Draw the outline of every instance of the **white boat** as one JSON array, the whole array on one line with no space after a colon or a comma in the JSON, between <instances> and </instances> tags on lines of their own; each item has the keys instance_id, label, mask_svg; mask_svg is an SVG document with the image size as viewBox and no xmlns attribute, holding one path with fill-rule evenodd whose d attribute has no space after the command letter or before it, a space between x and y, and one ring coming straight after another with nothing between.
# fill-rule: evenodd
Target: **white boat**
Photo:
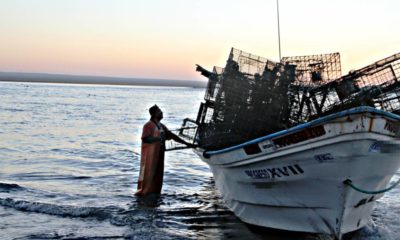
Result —
<instances>
[{"instance_id":1,"label":"white boat","mask_svg":"<svg viewBox=\"0 0 400 240\"><path fill-rule=\"evenodd\" d=\"M399 136L400 116L370 107L358 107L336 113L281 131L240 144L216 151L207 151L198 148L195 152L209 165L214 176L216 186L228 208L243 221L252 224L271 228L295 231L332 234L340 239L343 234L362 228L369 221L375 201L383 196L384 193L368 194L357 191L343 182L351 180L353 185L372 192L383 189L389 184L392 177L400 167L400 143Z\"/></svg>"},{"instance_id":2,"label":"white boat","mask_svg":"<svg viewBox=\"0 0 400 240\"><path fill-rule=\"evenodd\" d=\"M390 180L400 167L400 57L399 53L342 76L339 53L303 56L285 57L277 63L261 57L232 48L224 68L215 68L210 72L198 65L197 71L209 79L204 100L201 104L196 120L185 119L179 134L199 145L195 151L211 168L216 184L226 205L243 221L251 224L284 230L331 234L340 239L343 234L362 228L369 221L375 201L383 196L384 192L399 183L391 184Z\"/></svg>"}]
</instances>

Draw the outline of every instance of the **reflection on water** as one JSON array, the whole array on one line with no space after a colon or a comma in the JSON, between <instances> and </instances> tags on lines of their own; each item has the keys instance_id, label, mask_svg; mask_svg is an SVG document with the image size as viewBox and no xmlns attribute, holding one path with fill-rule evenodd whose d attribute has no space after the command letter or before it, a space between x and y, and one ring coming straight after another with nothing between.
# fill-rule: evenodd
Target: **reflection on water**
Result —
<instances>
[{"instance_id":1,"label":"reflection on water","mask_svg":"<svg viewBox=\"0 0 400 240\"><path fill-rule=\"evenodd\" d=\"M0 83L0 213L0 239L332 239L328 236L281 231L252 226L242 222L225 208L215 189L212 176L207 166L189 150L166 152L163 194L144 197L134 197L139 169L141 128L148 118L148 108L156 103L164 110L164 123L171 129L179 128L182 118L196 116L198 107L204 93L204 89L176 88L153 88L9 83ZM396 189L379 202L373 217L374 221L361 231L345 236L345 239L395 239L400 233L398 216L400 203L396 195L400 192Z\"/></svg>"}]
</instances>

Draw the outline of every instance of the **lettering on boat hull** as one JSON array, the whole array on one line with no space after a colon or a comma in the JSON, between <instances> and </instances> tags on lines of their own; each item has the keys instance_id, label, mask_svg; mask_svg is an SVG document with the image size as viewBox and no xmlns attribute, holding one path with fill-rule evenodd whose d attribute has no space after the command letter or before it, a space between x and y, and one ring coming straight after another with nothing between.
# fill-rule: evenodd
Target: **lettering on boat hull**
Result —
<instances>
[{"instance_id":1,"label":"lettering on boat hull","mask_svg":"<svg viewBox=\"0 0 400 240\"><path fill-rule=\"evenodd\" d=\"M303 174L304 172L300 165L296 164L293 165L285 166L284 167L268 168L261 169L247 170L244 171L247 176L253 179L272 179L286 177Z\"/></svg>"}]
</instances>

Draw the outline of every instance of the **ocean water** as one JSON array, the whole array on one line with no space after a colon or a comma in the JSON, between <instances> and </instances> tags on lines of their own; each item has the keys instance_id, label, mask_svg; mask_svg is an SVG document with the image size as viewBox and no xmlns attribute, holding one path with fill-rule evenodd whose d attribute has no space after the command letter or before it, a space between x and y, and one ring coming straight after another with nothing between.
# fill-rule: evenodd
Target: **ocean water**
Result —
<instances>
[{"instance_id":1,"label":"ocean water","mask_svg":"<svg viewBox=\"0 0 400 240\"><path fill-rule=\"evenodd\" d=\"M155 103L165 111L163 123L171 129L177 129L185 117L195 118L205 89L184 88L136 87L47 84L12 83L0 82L0 239L332 239L329 236L281 231L247 225L234 216L223 204L214 186L213 178L207 166L190 150L171 151L166 153L164 183L162 195L145 198L134 197L139 169L141 127L148 119L148 108ZM400 239L400 188L395 188L378 201L369 224L359 231L345 235L344 239Z\"/></svg>"}]
</instances>

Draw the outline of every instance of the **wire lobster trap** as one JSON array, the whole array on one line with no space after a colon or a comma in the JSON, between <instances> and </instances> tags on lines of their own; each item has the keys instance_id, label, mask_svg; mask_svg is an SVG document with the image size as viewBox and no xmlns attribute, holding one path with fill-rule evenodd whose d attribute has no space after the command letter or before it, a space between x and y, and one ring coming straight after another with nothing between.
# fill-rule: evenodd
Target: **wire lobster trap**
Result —
<instances>
[{"instance_id":1,"label":"wire lobster trap","mask_svg":"<svg viewBox=\"0 0 400 240\"><path fill-rule=\"evenodd\" d=\"M336 94L337 100L333 103L324 105L325 109L323 115L329 114L335 112L349 108L359 106L369 106L389 112L400 113L400 54L395 54L360 69L353 71L329 84L325 87L330 89L332 95Z\"/></svg>"},{"instance_id":2,"label":"wire lobster trap","mask_svg":"<svg viewBox=\"0 0 400 240\"><path fill-rule=\"evenodd\" d=\"M289 125L291 126L308 121L311 117L322 113L326 105L333 104L338 99L335 95L330 93L331 89L327 88L321 87L341 77L341 68L340 53L331 53L325 54L303 56L283 57L281 61L286 64L296 65L296 80L291 84L289 93L288 95L290 99L290 116Z\"/></svg>"},{"instance_id":3,"label":"wire lobster trap","mask_svg":"<svg viewBox=\"0 0 400 240\"><path fill-rule=\"evenodd\" d=\"M341 77L341 68L340 53L328 53L330 54L309 55L305 56L301 56L283 57L281 60L282 63L294 65L296 66L296 80L293 84L295 85L312 87L322 85L328 83Z\"/></svg>"},{"instance_id":4,"label":"wire lobster trap","mask_svg":"<svg viewBox=\"0 0 400 240\"><path fill-rule=\"evenodd\" d=\"M184 120L181 128L174 130L169 130L176 135L183 137L186 141L193 144L195 143L195 139L194 138L197 134L197 125L193 120L186 118ZM166 140L165 143L165 150L168 151L186 149L190 148L187 145L180 143L177 142L171 139L172 140Z\"/></svg>"},{"instance_id":5,"label":"wire lobster trap","mask_svg":"<svg viewBox=\"0 0 400 240\"><path fill-rule=\"evenodd\" d=\"M360 106L370 106L390 112L400 113L400 90L399 86L400 64L400 53L376 62L360 69L353 71L346 75L338 77L340 60L338 52L333 54L317 55L313 55L309 58L305 57L290 57L283 60L293 63L297 62L296 71L296 82L291 86L290 97L292 97L290 109L291 109L290 119L291 125L302 123L319 117L350 108ZM305 69L306 64L297 59L302 59L306 62L315 62L315 56L325 66L326 71L319 74L312 74L312 67ZM316 82L312 77L316 75L326 76ZM292 61L291 59L296 59L296 61ZM309 78L303 78L305 75ZM304 74L307 70L308 74Z\"/></svg>"}]
</instances>

